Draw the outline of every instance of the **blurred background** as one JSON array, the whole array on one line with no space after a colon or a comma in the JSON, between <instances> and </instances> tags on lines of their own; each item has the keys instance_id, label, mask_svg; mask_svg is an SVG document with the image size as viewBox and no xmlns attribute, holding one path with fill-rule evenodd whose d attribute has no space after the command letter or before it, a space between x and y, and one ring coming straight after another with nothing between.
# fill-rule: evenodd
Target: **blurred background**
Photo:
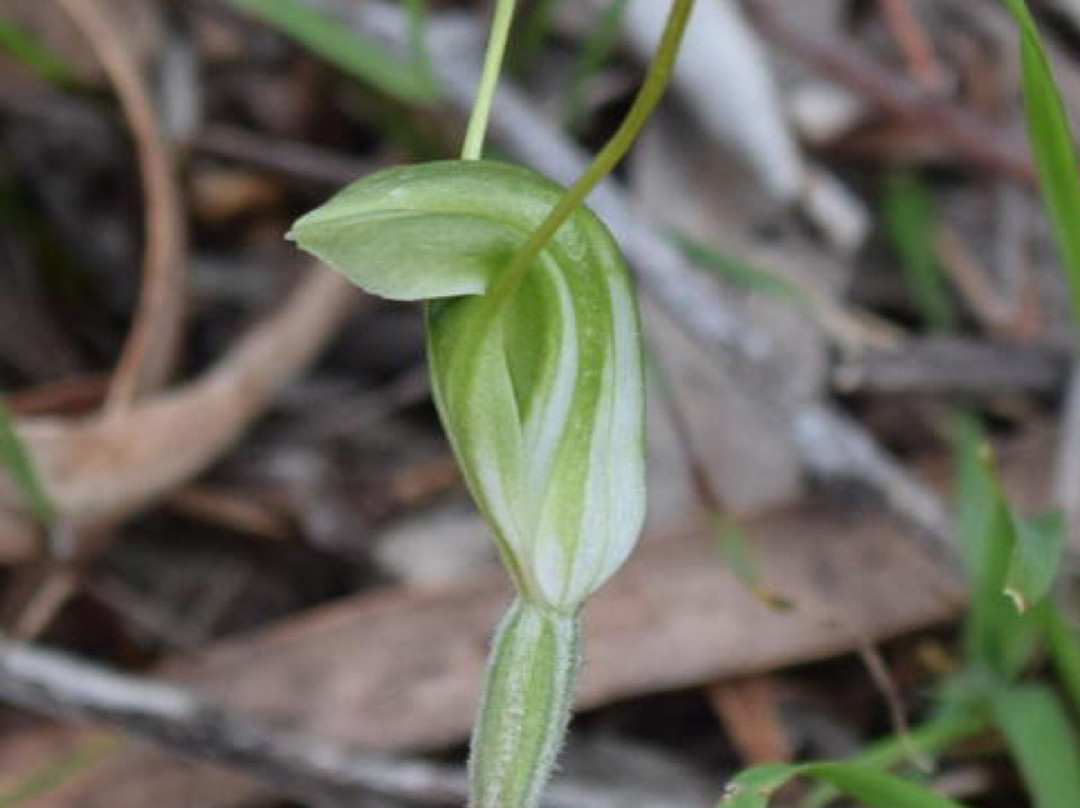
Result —
<instances>
[{"instance_id":1,"label":"blurred background","mask_svg":"<svg viewBox=\"0 0 1080 808\"><path fill-rule=\"evenodd\" d=\"M488 536L466 495L430 402L420 308L365 297L283 240L291 221L352 180L389 165L457 156L492 10L481 0L0 0L0 701L0 804L82 808L460 805L462 767L489 634L509 595ZM1071 535L1059 601L1068 616L1080 509L1080 393L1068 296L1024 133L1016 24L996 0L698 0L668 97L627 160L590 202L620 239L640 289L650 363L649 528L633 560L586 610L586 656L576 717L550 805L707 807L735 772L753 763L848 757L933 715L943 684L964 665L965 595L954 479L958 415L980 419L1014 506L1026 514L1058 508ZM663 0L521 0L487 152L570 183L611 134L634 96L669 7ZM904 765L942 793L984 808L1076 808L1030 792L999 734L981 731L930 766ZM1080 2L1032 0L1067 108L1080 110ZM1037 652L1021 666L1030 680L1056 686ZM795 786L775 804L800 805L808 790Z\"/></svg>"}]
</instances>

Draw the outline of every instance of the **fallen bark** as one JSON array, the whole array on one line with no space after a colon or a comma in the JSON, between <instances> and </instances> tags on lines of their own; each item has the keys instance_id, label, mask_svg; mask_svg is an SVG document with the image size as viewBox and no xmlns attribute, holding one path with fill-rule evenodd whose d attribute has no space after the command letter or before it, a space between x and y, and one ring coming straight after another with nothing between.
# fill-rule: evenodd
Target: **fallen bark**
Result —
<instances>
[{"instance_id":1,"label":"fallen bark","mask_svg":"<svg viewBox=\"0 0 1080 808\"><path fill-rule=\"evenodd\" d=\"M351 310L359 295L347 282L335 274L314 268L276 312L250 331L217 365L192 382L144 399L120 419L99 415L83 418L21 418L17 425L66 534L77 537L135 514L203 470L235 442L288 382L307 367ZM33 520L15 487L0 476L0 564L30 560L42 552ZM69 547L71 556L79 556L91 548Z\"/></svg>"}]
</instances>

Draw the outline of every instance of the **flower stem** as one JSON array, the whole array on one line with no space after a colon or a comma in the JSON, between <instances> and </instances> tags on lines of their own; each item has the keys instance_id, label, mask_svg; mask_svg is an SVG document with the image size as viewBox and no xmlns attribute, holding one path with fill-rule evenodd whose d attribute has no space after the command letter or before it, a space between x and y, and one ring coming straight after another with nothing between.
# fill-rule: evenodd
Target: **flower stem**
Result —
<instances>
[{"instance_id":1,"label":"flower stem","mask_svg":"<svg viewBox=\"0 0 1080 808\"><path fill-rule=\"evenodd\" d=\"M580 616L547 611L519 596L505 615L495 635L487 669L484 693L473 735L469 765L470 781L470 808L535 808L542 788L550 776L569 721L574 682L580 662L579 640Z\"/></svg>"},{"instance_id":2,"label":"flower stem","mask_svg":"<svg viewBox=\"0 0 1080 808\"><path fill-rule=\"evenodd\" d=\"M475 160L481 157L493 100L500 74L515 8L516 0L496 0L496 7L484 61L483 72L468 124L461 156L463 160Z\"/></svg>"},{"instance_id":3,"label":"flower stem","mask_svg":"<svg viewBox=\"0 0 1080 808\"><path fill-rule=\"evenodd\" d=\"M627 153L666 90L687 22L696 0L673 0L662 38L649 68L646 78L622 124L582 175L567 191L559 202L515 254L499 283L489 296L496 308L512 294L528 270L535 262L550 239L598 184L611 172Z\"/></svg>"}]
</instances>

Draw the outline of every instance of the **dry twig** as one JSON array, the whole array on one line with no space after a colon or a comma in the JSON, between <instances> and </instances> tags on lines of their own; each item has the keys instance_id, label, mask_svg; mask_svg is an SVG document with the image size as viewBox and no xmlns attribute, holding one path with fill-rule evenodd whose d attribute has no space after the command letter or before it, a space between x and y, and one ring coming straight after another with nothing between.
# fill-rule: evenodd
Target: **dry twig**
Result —
<instances>
[{"instance_id":1,"label":"dry twig","mask_svg":"<svg viewBox=\"0 0 1080 808\"><path fill-rule=\"evenodd\" d=\"M192 382L141 401L123 420L97 416L79 419L20 418L17 426L31 453L60 518L73 532L112 524L134 514L200 472L232 445L282 388L307 366L352 309L359 294L337 275L315 267L274 314L254 328L217 365ZM0 483L0 559L8 563L34 557L39 551L32 522L16 492ZM75 556L91 552L93 547L76 547Z\"/></svg>"},{"instance_id":2,"label":"dry twig","mask_svg":"<svg viewBox=\"0 0 1080 808\"><path fill-rule=\"evenodd\" d=\"M835 386L846 392L856 391L890 395L903 394L971 396L994 396L1019 390L1040 393L1054 392L1062 387L1067 371L1067 357L1064 351L1045 346L1002 343L953 338L929 338L909 341L891 350L871 350L841 363L834 372Z\"/></svg>"},{"instance_id":3,"label":"dry twig","mask_svg":"<svg viewBox=\"0 0 1080 808\"><path fill-rule=\"evenodd\" d=\"M319 806L352 807L375 795L421 803L460 804L468 797L465 773L457 767L357 752L322 740L286 733L218 706L195 693L174 686L111 672L70 656L24 644L0 641L0 699L33 711L65 719L116 727L186 756L229 766L277 786L283 793ZM555 784L548 792L544 804L550 808L603 808L620 803L614 797L587 788Z\"/></svg>"},{"instance_id":4,"label":"dry twig","mask_svg":"<svg viewBox=\"0 0 1080 808\"><path fill-rule=\"evenodd\" d=\"M915 11L907 0L879 0L879 4L894 34L907 62L911 73L927 91L934 92L943 89L945 82L945 73L935 54L933 44Z\"/></svg>"},{"instance_id":5,"label":"dry twig","mask_svg":"<svg viewBox=\"0 0 1080 808\"><path fill-rule=\"evenodd\" d=\"M135 141L142 178L145 208L147 213L142 287L136 316L111 384L106 409L110 412L127 412L141 393L159 386L168 377L181 336L184 292L182 270L185 260L185 229L180 192L176 183L170 149L159 126L151 97L134 58L120 33L124 28L98 0L55 0L90 43L114 86Z\"/></svg>"}]
</instances>

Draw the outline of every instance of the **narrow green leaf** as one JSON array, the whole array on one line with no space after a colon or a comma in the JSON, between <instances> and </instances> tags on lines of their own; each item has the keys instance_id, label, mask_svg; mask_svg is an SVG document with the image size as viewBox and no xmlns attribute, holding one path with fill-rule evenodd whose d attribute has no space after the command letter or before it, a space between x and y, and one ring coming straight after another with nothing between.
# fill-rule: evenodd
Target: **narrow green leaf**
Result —
<instances>
[{"instance_id":1,"label":"narrow green leaf","mask_svg":"<svg viewBox=\"0 0 1080 808\"><path fill-rule=\"evenodd\" d=\"M409 51L413 68L422 84L435 88L435 82L427 36L428 28L428 0L404 0L409 24Z\"/></svg>"},{"instance_id":2,"label":"narrow green leaf","mask_svg":"<svg viewBox=\"0 0 1080 808\"><path fill-rule=\"evenodd\" d=\"M1080 323L1080 174L1068 119L1048 58L1042 46L1037 26L1024 0L1001 0L1019 24L1021 39L1021 66L1026 118L1031 148L1037 165L1042 191L1061 254L1070 292L1074 316Z\"/></svg>"},{"instance_id":3,"label":"narrow green leaf","mask_svg":"<svg viewBox=\"0 0 1080 808\"><path fill-rule=\"evenodd\" d=\"M730 782L717 808L766 808L773 794L793 778L802 776L825 783L870 808L962 808L961 804L938 794L924 786L856 763L834 762L803 764L770 764L752 768L742 773Z\"/></svg>"},{"instance_id":4,"label":"narrow green leaf","mask_svg":"<svg viewBox=\"0 0 1080 808\"><path fill-rule=\"evenodd\" d=\"M14 808L25 805L58 787L77 775L103 762L125 742L120 735L102 735L93 737L47 762L43 766L20 779L12 778L6 782L0 781L0 808Z\"/></svg>"},{"instance_id":5,"label":"narrow green leaf","mask_svg":"<svg viewBox=\"0 0 1080 808\"><path fill-rule=\"evenodd\" d=\"M26 500L34 514L41 522L47 523L52 520L54 512L48 496L37 474L32 461L14 427L14 421L4 402L0 398L0 471L6 471L25 496Z\"/></svg>"},{"instance_id":6,"label":"narrow green leaf","mask_svg":"<svg viewBox=\"0 0 1080 808\"><path fill-rule=\"evenodd\" d=\"M1061 610L1052 600L1047 600L1038 607L1047 641L1050 658L1063 688L1068 696L1075 714L1080 714L1080 635Z\"/></svg>"},{"instance_id":7,"label":"narrow green leaf","mask_svg":"<svg viewBox=\"0 0 1080 808\"><path fill-rule=\"evenodd\" d=\"M1009 568L1004 592L1012 598L1019 612L1024 612L1045 598L1051 590L1061 563L1066 534L1066 524L1062 513L1056 511L1029 518L1013 514L1011 519L1014 537L1016 542Z\"/></svg>"},{"instance_id":8,"label":"narrow green leaf","mask_svg":"<svg viewBox=\"0 0 1080 808\"><path fill-rule=\"evenodd\" d=\"M4 50L48 81L57 84L72 84L75 79L75 74L63 60L45 47L31 34L0 15L0 49Z\"/></svg>"},{"instance_id":9,"label":"narrow green leaf","mask_svg":"<svg viewBox=\"0 0 1080 808\"><path fill-rule=\"evenodd\" d=\"M986 450L986 441L982 424L978 417L968 412L960 412L955 415L953 443L957 531L961 544L961 554L970 577L976 578L983 563L985 552L982 545L986 542L995 514L995 509L989 506L995 499L994 486L987 473L983 455ZM978 606L977 600L972 601L972 610Z\"/></svg>"},{"instance_id":10,"label":"narrow green leaf","mask_svg":"<svg viewBox=\"0 0 1080 808\"><path fill-rule=\"evenodd\" d=\"M989 448L982 439L981 430L973 418L962 416L959 422L957 450L959 532L971 581L971 594L965 629L965 647L969 664L1007 680L1018 674L1029 661L1041 638L1041 627L1038 620L1030 614L1019 614L1005 593L1014 553L1018 545L1016 529L1017 519L1013 516L995 471Z\"/></svg>"},{"instance_id":11,"label":"narrow green leaf","mask_svg":"<svg viewBox=\"0 0 1080 808\"><path fill-rule=\"evenodd\" d=\"M973 418L961 417L957 447L959 532L971 582L970 600L965 629L966 655L971 663L999 671L1003 664L1002 634L1015 612L1003 594L1004 587L1014 545L1010 516L992 469L988 448L983 439L981 429Z\"/></svg>"},{"instance_id":12,"label":"narrow green leaf","mask_svg":"<svg viewBox=\"0 0 1080 808\"><path fill-rule=\"evenodd\" d=\"M717 808L766 808L773 794L801 773L798 765L775 763L755 766L740 773L727 784Z\"/></svg>"},{"instance_id":13,"label":"narrow green leaf","mask_svg":"<svg viewBox=\"0 0 1080 808\"><path fill-rule=\"evenodd\" d=\"M729 255L706 245L687 235L676 232L669 232L669 238L688 260L702 267L713 271L726 280L745 289L782 298L797 304L806 304L806 298L802 291L789 281L775 274L743 262Z\"/></svg>"},{"instance_id":14,"label":"narrow green leaf","mask_svg":"<svg viewBox=\"0 0 1080 808\"><path fill-rule=\"evenodd\" d=\"M1032 797L1034 808L1077 808L1080 804L1080 759L1077 754L1078 740L1064 713L1064 705L1053 690L1040 684L1003 688L993 693L991 699L995 716Z\"/></svg>"},{"instance_id":15,"label":"narrow green leaf","mask_svg":"<svg viewBox=\"0 0 1080 808\"><path fill-rule=\"evenodd\" d=\"M533 66L540 50L551 33L556 13L565 0L536 0L524 15L515 38L514 46L509 51L515 72L523 72Z\"/></svg>"},{"instance_id":16,"label":"narrow green leaf","mask_svg":"<svg viewBox=\"0 0 1080 808\"><path fill-rule=\"evenodd\" d=\"M580 121L585 109L585 89L588 83L603 67L610 57L618 42L621 29L620 22L624 15L629 0L609 0L596 22L587 33L581 46L581 50L572 72L572 78L567 98L565 120L568 127L575 127Z\"/></svg>"},{"instance_id":17,"label":"narrow green leaf","mask_svg":"<svg viewBox=\"0 0 1080 808\"><path fill-rule=\"evenodd\" d=\"M722 514L716 513L709 515L709 525L718 550L727 569L744 584L751 588L759 587L762 582L758 565L745 534L733 521Z\"/></svg>"},{"instance_id":18,"label":"narrow green leaf","mask_svg":"<svg viewBox=\"0 0 1080 808\"><path fill-rule=\"evenodd\" d=\"M980 709L969 700L963 700L923 723L910 729L905 737L891 736L875 742L861 751L846 763L884 771L889 770L911 761L913 752L923 756L936 756L948 748L985 730L989 722L985 709ZM819 784L807 797L804 803L811 808L819 808L840 796L840 792L830 784Z\"/></svg>"},{"instance_id":19,"label":"narrow green leaf","mask_svg":"<svg viewBox=\"0 0 1080 808\"><path fill-rule=\"evenodd\" d=\"M771 608L779 610L785 610L793 608L791 602L767 586L762 577L758 563L747 536L735 522L721 513L709 513L708 523L718 551L725 568L749 589L762 603Z\"/></svg>"},{"instance_id":20,"label":"narrow green leaf","mask_svg":"<svg viewBox=\"0 0 1080 808\"><path fill-rule=\"evenodd\" d=\"M415 65L403 63L375 42L354 32L346 25L295 0L228 0L278 29L340 69L376 87L385 93L407 103L426 102L436 99L437 91L429 76Z\"/></svg>"},{"instance_id":21,"label":"narrow green leaf","mask_svg":"<svg viewBox=\"0 0 1080 808\"><path fill-rule=\"evenodd\" d=\"M882 203L886 231L897 254L910 292L925 322L935 331L949 331L955 326L956 316L943 279L933 242L936 217L932 200L924 185L915 174L908 173L893 174L885 184Z\"/></svg>"}]
</instances>

